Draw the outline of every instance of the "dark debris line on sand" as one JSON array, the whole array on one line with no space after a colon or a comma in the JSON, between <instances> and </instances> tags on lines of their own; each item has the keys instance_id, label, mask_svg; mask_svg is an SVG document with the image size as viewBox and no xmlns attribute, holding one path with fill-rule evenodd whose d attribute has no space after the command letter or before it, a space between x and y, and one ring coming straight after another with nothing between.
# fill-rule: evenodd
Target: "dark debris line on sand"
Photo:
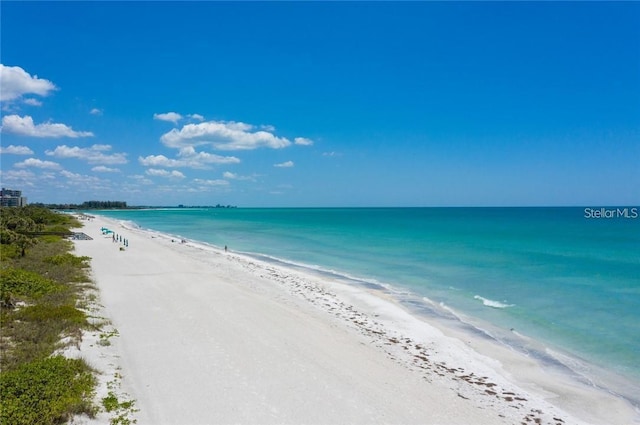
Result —
<instances>
[{"instance_id":1,"label":"dark debris line on sand","mask_svg":"<svg viewBox=\"0 0 640 425\"><path fill-rule=\"evenodd\" d=\"M269 277L285 285L291 293L303 298L312 304L332 314L336 317L351 322L354 328L371 339L371 343L384 350L391 359L412 370L419 371L427 382L432 382L436 375L452 382L457 389L457 395L464 399L470 399L469 395L473 393L486 397L489 405L495 407L501 404L505 407L522 410L521 424L565 425L565 421L555 415L547 414L539 409L528 406L528 400L515 392L500 388L497 384L487 381L489 377L480 377L470 373L466 373L464 368L449 367L445 362L436 362L429 359L431 353L425 346L387 329L380 323L354 307L341 302L337 295L326 290L311 282L288 275L282 274L268 265L264 270ZM250 261L244 266L254 270L263 268ZM499 413L500 418L505 416Z\"/></svg>"}]
</instances>

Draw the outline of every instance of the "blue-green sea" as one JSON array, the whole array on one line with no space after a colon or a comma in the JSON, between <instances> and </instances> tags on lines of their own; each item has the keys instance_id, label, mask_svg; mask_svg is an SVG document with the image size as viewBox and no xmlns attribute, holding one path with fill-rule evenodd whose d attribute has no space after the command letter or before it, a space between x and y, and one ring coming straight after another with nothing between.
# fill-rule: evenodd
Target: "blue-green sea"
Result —
<instances>
[{"instance_id":1,"label":"blue-green sea","mask_svg":"<svg viewBox=\"0 0 640 425\"><path fill-rule=\"evenodd\" d=\"M611 389L637 401L633 394L640 379L640 216L640 208L390 208L168 209L101 211L102 215L131 222L137 226L253 255L343 277L346 283L384 287L417 313L434 314L434 310L448 311L492 336L540 355L563 353L561 364L591 379L599 368L629 380L632 385ZM514 335L526 337L518 343Z\"/></svg>"}]
</instances>

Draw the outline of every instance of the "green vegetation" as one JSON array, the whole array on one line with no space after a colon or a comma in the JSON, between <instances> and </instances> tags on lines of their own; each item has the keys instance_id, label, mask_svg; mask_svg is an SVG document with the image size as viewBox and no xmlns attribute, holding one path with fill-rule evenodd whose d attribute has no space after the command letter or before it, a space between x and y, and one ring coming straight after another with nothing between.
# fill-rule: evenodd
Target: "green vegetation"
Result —
<instances>
[{"instance_id":1,"label":"green vegetation","mask_svg":"<svg viewBox=\"0 0 640 425\"><path fill-rule=\"evenodd\" d=\"M98 344L103 346L107 346L111 345L110 338L114 337L119 335L118 331L114 329L113 331L109 332L104 332L99 335L99 339Z\"/></svg>"},{"instance_id":2,"label":"green vegetation","mask_svg":"<svg viewBox=\"0 0 640 425\"><path fill-rule=\"evenodd\" d=\"M139 410L135 406L135 401L131 400L126 400L120 401L116 393L119 388L122 377L119 373L116 373L113 380L107 383L108 392L107 397L102 398L102 404L106 412L111 413L110 425L134 425L138 420L129 418Z\"/></svg>"},{"instance_id":3,"label":"green vegetation","mask_svg":"<svg viewBox=\"0 0 640 425\"><path fill-rule=\"evenodd\" d=\"M47 278L44 277L37 273L21 269L8 268L0 270L0 289L1 299L4 306L9 307L14 307L13 298L18 297L24 300L36 300L47 294L62 290L64 287Z\"/></svg>"},{"instance_id":4,"label":"green vegetation","mask_svg":"<svg viewBox=\"0 0 640 425\"><path fill-rule=\"evenodd\" d=\"M93 418L98 409L92 402L96 382L91 369L84 361L53 355L56 351L71 343L79 343L83 329L90 328L86 314L77 307L89 280L87 273L89 258L75 256L69 252L74 245L55 234L36 236L43 233L69 233L70 228L80 225L72 217L41 208L30 206L17 208L0 208L1 265L0 272L0 326L2 331L0 341L0 398L2 402L0 425L41 424L61 424L75 414L85 414Z\"/></svg>"},{"instance_id":5,"label":"green vegetation","mask_svg":"<svg viewBox=\"0 0 640 425\"><path fill-rule=\"evenodd\" d=\"M129 425L137 423L136 419L129 419L128 414L138 411L134 407L135 403L133 400L119 401L117 396L110 390L107 397L102 399L102 403L106 411L110 413L113 412L115 414L110 421L111 425Z\"/></svg>"},{"instance_id":6,"label":"green vegetation","mask_svg":"<svg viewBox=\"0 0 640 425\"><path fill-rule=\"evenodd\" d=\"M71 415L83 413L95 415L96 409L90 402L95 384L95 379L91 371L83 361L79 360L67 359L61 356L54 356L23 364L15 369L2 373L2 384L0 391L2 402L1 420L2 424L59 424L69 419Z\"/></svg>"}]
</instances>

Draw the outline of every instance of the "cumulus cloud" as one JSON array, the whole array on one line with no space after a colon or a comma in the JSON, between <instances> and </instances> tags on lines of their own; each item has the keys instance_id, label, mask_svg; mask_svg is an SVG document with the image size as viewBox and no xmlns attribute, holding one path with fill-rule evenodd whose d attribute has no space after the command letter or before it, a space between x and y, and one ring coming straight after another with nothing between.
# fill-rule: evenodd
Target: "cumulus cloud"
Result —
<instances>
[{"instance_id":1,"label":"cumulus cloud","mask_svg":"<svg viewBox=\"0 0 640 425\"><path fill-rule=\"evenodd\" d=\"M82 183L95 182L100 181L99 179L94 176L85 175L77 173L74 173L66 170L62 170L59 174L77 183Z\"/></svg>"},{"instance_id":2,"label":"cumulus cloud","mask_svg":"<svg viewBox=\"0 0 640 425\"><path fill-rule=\"evenodd\" d=\"M19 66L6 66L0 63L0 83L1 87L0 94L0 101L12 101L20 98L26 94L35 94L41 96L46 96L52 91L56 90L56 86L52 82L45 79L41 79L36 75L32 76Z\"/></svg>"},{"instance_id":3,"label":"cumulus cloud","mask_svg":"<svg viewBox=\"0 0 640 425\"><path fill-rule=\"evenodd\" d=\"M34 153L29 147L25 146L18 146L10 145L6 147L4 147L0 146L0 153L3 154L28 155L32 155Z\"/></svg>"},{"instance_id":4,"label":"cumulus cloud","mask_svg":"<svg viewBox=\"0 0 640 425\"><path fill-rule=\"evenodd\" d=\"M295 144L298 145L308 146L313 145L314 142L310 139L302 137L296 137L294 140Z\"/></svg>"},{"instance_id":5,"label":"cumulus cloud","mask_svg":"<svg viewBox=\"0 0 640 425\"><path fill-rule=\"evenodd\" d=\"M4 181L25 181L32 180L36 176L33 172L26 170L23 169L19 170L13 170L1 171L2 179Z\"/></svg>"},{"instance_id":6,"label":"cumulus cloud","mask_svg":"<svg viewBox=\"0 0 640 425\"><path fill-rule=\"evenodd\" d=\"M151 155L144 157L138 157L138 162L146 167L156 167L177 168L184 167L198 169L206 169L208 164L236 164L241 161L237 158L232 156L228 157L220 156L204 152L200 152L195 155L189 157L185 157L177 159L169 158L163 155Z\"/></svg>"},{"instance_id":7,"label":"cumulus cloud","mask_svg":"<svg viewBox=\"0 0 640 425\"><path fill-rule=\"evenodd\" d=\"M95 192L98 191L105 191L112 190L112 185L110 181L92 175L88 175L70 172L71 171L63 170L58 173L66 178L65 185L61 187L74 186L78 190Z\"/></svg>"},{"instance_id":8,"label":"cumulus cloud","mask_svg":"<svg viewBox=\"0 0 640 425\"><path fill-rule=\"evenodd\" d=\"M219 179L212 179L214 180L208 179L194 179L193 181L198 184L206 186L225 186L229 185L229 182L225 180Z\"/></svg>"},{"instance_id":9,"label":"cumulus cloud","mask_svg":"<svg viewBox=\"0 0 640 425\"><path fill-rule=\"evenodd\" d=\"M242 176L235 173L229 172L224 172L223 174L223 178L229 180L251 181L256 181L255 176Z\"/></svg>"},{"instance_id":10,"label":"cumulus cloud","mask_svg":"<svg viewBox=\"0 0 640 425\"><path fill-rule=\"evenodd\" d=\"M182 115L179 114L175 112L170 112L166 113L154 114L154 119L164 121L171 122L175 124L177 124L177 122L183 118Z\"/></svg>"},{"instance_id":11,"label":"cumulus cloud","mask_svg":"<svg viewBox=\"0 0 640 425\"><path fill-rule=\"evenodd\" d=\"M21 117L17 115L10 115L2 117L2 132L12 133L25 136L43 138L56 138L67 137L71 138L86 137L91 137L94 133L81 131L75 131L70 127L64 124L56 123L45 123L35 125L31 116L27 116Z\"/></svg>"},{"instance_id":12,"label":"cumulus cloud","mask_svg":"<svg viewBox=\"0 0 640 425\"><path fill-rule=\"evenodd\" d=\"M287 161L282 163L276 164L274 164L274 167L285 168L289 168L294 167L294 162L292 161Z\"/></svg>"},{"instance_id":13,"label":"cumulus cloud","mask_svg":"<svg viewBox=\"0 0 640 425\"><path fill-rule=\"evenodd\" d=\"M50 161L45 161L35 158L29 158L24 161L14 164L15 167L22 168L30 167L44 169L61 169L61 166L57 163Z\"/></svg>"},{"instance_id":14,"label":"cumulus cloud","mask_svg":"<svg viewBox=\"0 0 640 425\"><path fill-rule=\"evenodd\" d=\"M133 180L138 184L148 185L152 185L153 183L152 181L143 175L132 175L128 177Z\"/></svg>"},{"instance_id":15,"label":"cumulus cloud","mask_svg":"<svg viewBox=\"0 0 640 425\"><path fill-rule=\"evenodd\" d=\"M205 120L204 116L203 116L199 114L191 114L187 116L189 117L189 118L200 121L204 121Z\"/></svg>"},{"instance_id":16,"label":"cumulus cloud","mask_svg":"<svg viewBox=\"0 0 640 425\"><path fill-rule=\"evenodd\" d=\"M237 122L209 121L201 123L184 125L180 130L173 129L161 136L162 143L169 147L179 148L209 144L220 150L251 150L263 147L277 149L289 146L291 142L285 138L275 136L272 132L261 130L255 131L255 127L245 123Z\"/></svg>"},{"instance_id":17,"label":"cumulus cloud","mask_svg":"<svg viewBox=\"0 0 640 425\"><path fill-rule=\"evenodd\" d=\"M139 157L138 160L142 166L175 168L184 167L198 169L204 169L211 164L230 164L239 163L240 159L232 156L228 157L221 156L204 152L198 152L192 147L186 147L181 149L178 155L178 159L171 159L163 155L150 155L146 157Z\"/></svg>"},{"instance_id":18,"label":"cumulus cloud","mask_svg":"<svg viewBox=\"0 0 640 425\"><path fill-rule=\"evenodd\" d=\"M141 165L149 167L150 166L174 167L179 167L184 166L183 162L175 159L170 159L163 155L150 155L146 157L139 157L138 160Z\"/></svg>"},{"instance_id":19,"label":"cumulus cloud","mask_svg":"<svg viewBox=\"0 0 640 425\"><path fill-rule=\"evenodd\" d=\"M120 172L120 170L116 168L111 168L104 166L95 166L97 167L93 167L91 170L95 172L114 173Z\"/></svg>"},{"instance_id":20,"label":"cumulus cloud","mask_svg":"<svg viewBox=\"0 0 640 425\"><path fill-rule=\"evenodd\" d=\"M127 153L104 154L113 148L109 145L95 144L87 148L76 147L78 146L71 147L64 145L56 147L53 151L49 150L45 151L46 155L62 158L74 158L84 160L91 164L123 164L129 162L126 158Z\"/></svg>"},{"instance_id":21,"label":"cumulus cloud","mask_svg":"<svg viewBox=\"0 0 640 425\"><path fill-rule=\"evenodd\" d=\"M239 158L231 156L222 156L205 152L198 152L192 147L187 147L180 149L178 157L187 162L189 167L195 168L196 165L207 164L233 164L241 162Z\"/></svg>"},{"instance_id":22,"label":"cumulus cloud","mask_svg":"<svg viewBox=\"0 0 640 425\"><path fill-rule=\"evenodd\" d=\"M89 113L92 115L102 115L103 113L103 111L97 108L92 108Z\"/></svg>"},{"instance_id":23,"label":"cumulus cloud","mask_svg":"<svg viewBox=\"0 0 640 425\"><path fill-rule=\"evenodd\" d=\"M179 171L176 170L170 171L162 169L155 169L151 168L146 171L147 175L154 176L164 177L168 178L181 179L185 178L185 175Z\"/></svg>"},{"instance_id":24,"label":"cumulus cloud","mask_svg":"<svg viewBox=\"0 0 640 425\"><path fill-rule=\"evenodd\" d=\"M32 98L28 98L24 100L24 103L31 106L42 106L42 102L36 99Z\"/></svg>"}]
</instances>

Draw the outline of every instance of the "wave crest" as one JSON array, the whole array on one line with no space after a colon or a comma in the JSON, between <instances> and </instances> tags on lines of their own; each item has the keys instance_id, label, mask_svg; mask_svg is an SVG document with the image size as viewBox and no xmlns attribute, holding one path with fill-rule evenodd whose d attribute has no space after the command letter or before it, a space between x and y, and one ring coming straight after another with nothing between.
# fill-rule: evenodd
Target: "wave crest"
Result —
<instances>
[{"instance_id":1,"label":"wave crest","mask_svg":"<svg viewBox=\"0 0 640 425\"><path fill-rule=\"evenodd\" d=\"M511 307L514 305L512 304L507 304L497 301L485 298L475 294L474 299L476 299L482 301L483 305L493 308L497 308L501 309Z\"/></svg>"}]
</instances>

